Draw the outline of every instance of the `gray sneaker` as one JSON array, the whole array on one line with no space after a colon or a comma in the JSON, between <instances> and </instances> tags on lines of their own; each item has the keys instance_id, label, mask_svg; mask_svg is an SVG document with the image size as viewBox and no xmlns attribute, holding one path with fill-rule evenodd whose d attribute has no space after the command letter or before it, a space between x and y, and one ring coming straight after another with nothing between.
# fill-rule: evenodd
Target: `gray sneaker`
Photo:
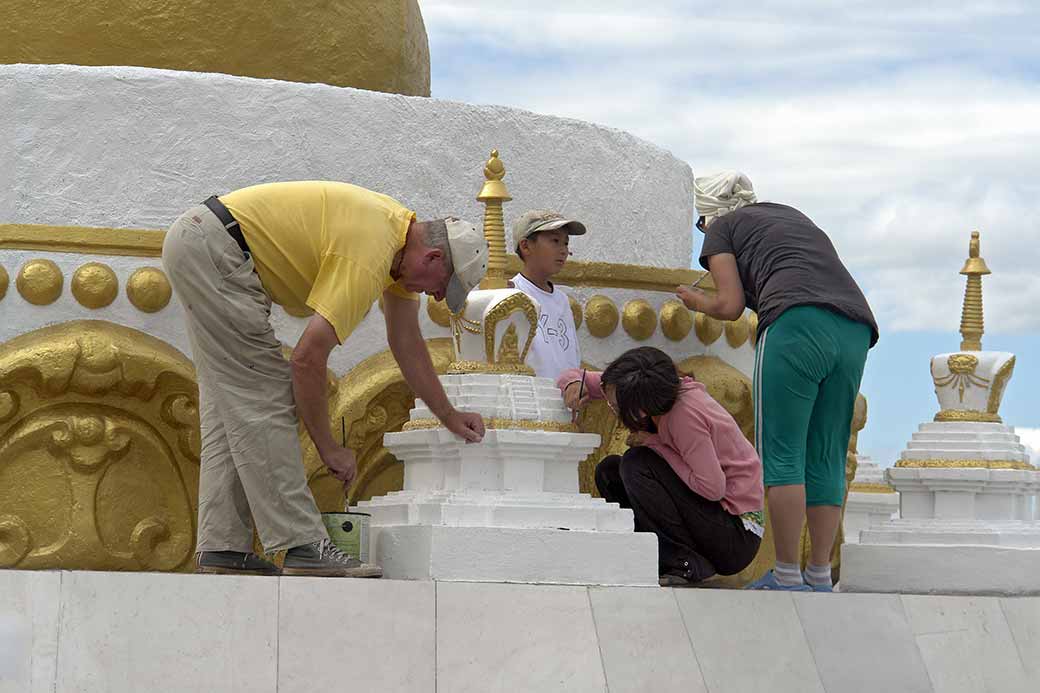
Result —
<instances>
[{"instance_id":1,"label":"gray sneaker","mask_svg":"<svg viewBox=\"0 0 1040 693\"><path fill-rule=\"evenodd\" d=\"M210 574L251 575L274 576L280 575L281 571L276 565L260 558L257 554L232 551L206 551L197 553L195 573Z\"/></svg>"},{"instance_id":2,"label":"gray sneaker","mask_svg":"<svg viewBox=\"0 0 1040 693\"><path fill-rule=\"evenodd\" d=\"M287 551L283 565L282 574L292 576L342 577L377 578L382 576L382 569L378 566L363 563L358 559L341 552L329 538L320 541L292 548Z\"/></svg>"}]
</instances>

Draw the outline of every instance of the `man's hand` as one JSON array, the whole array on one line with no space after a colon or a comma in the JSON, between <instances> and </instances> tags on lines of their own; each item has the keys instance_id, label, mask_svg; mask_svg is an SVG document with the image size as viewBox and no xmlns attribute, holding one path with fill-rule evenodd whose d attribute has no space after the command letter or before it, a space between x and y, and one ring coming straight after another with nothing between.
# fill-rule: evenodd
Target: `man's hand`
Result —
<instances>
[{"instance_id":1,"label":"man's hand","mask_svg":"<svg viewBox=\"0 0 1040 693\"><path fill-rule=\"evenodd\" d=\"M704 299L706 295L704 291L683 285L676 287L676 295L686 306L689 310L704 312L703 307Z\"/></svg>"},{"instance_id":2,"label":"man's hand","mask_svg":"<svg viewBox=\"0 0 1040 693\"><path fill-rule=\"evenodd\" d=\"M579 392L581 389L581 385L580 381L569 383L564 390L563 395L566 406L573 411L580 410L590 399L588 388L586 388L579 399Z\"/></svg>"},{"instance_id":3,"label":"man's hand","mask_svg":"<svg viewBox=\"0 0 1040 693\"><path fill-rule=\"evenodd\" d=\"M479 442L483 439L485 432L484 422L480 414L472 412L464 412L453 409L448 415L443 418L442 422L448 430L464 438L469 443Z\"/></svg>"},{"instance_id":4,"label":"man's hand","mask_svg":"<svg viewBox=\"0 0 1040 693\"><path fill-rule=\"evenodd\" d=\"M345 488L349 487L353 482L357 474L357 463L354 452L347 448L336 445L318 453L332 475L343 483Z\"/></svg>"}]
</instances>

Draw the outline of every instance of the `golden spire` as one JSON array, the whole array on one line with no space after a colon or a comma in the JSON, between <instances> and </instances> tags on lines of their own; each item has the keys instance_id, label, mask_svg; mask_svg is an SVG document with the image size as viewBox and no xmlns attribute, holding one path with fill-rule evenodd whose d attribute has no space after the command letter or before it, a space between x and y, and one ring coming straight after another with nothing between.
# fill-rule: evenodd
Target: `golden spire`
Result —
<instances>
[{"instance_id":1,"label":"golden spire","mask_svg":"<svg viewBox=\"0 0 1040 693\"><path fill-rule=\"evenodd\" d=\"M981 351L981 338L984 331L981 276L991 274L984 260L980 257L979 244L979 231L973 231L969 245L969 257L959 274L968 276L964 297L960 329L962 340L960 347L961 351Z\"/></svg>"},{"instance_id":2,"label":"golden spire","mask_svg":"<svg viewBox=\"0 0 1040 693\"><path fill-rule=\"evenodd\" d=\"M483 289L505 288L507 284L505 273L506 264L505 231L503 218L502 203L512 199L503 181L505 169L497 149L493 151L483 170L486 181L476 199L485 204L484 233L489 246L488 274L479 286Z\"/></svg>"}]
</instances>

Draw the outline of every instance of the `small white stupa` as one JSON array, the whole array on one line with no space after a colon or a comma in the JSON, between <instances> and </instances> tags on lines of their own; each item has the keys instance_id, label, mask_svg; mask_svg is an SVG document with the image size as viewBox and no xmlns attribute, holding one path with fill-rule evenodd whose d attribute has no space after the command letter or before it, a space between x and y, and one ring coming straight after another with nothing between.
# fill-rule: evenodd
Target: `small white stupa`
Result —
<instances>
[{"instance_id":1,"label":"small white stupa","mask_svg":"<svg viewBox=\"0 0 1040 693\"><path fill-rule=\"evenodd\" d=\"M857 455L857 464L855 477L849 488L844 514L844 541L850 544L859 542L860 532L879 522L891 519L899 514L899 495L886 479L884 470L867 455Z\"/></svg>"},{"instance_id":2,"label":"small white stupa","mask_svg":"<svg viewBox=\"0 0 1040 693\"><path fill-rule=\"evenodd\" d=\"M981 276L991 273L979 253L979 233L972 232L967 263L960 273L968 276L961 322L961 351L933 356L931 371L940 408L933 421L921 425L894 467L887 471L888 482L900 493L900 518L873 524L861 532L859 545L850 545L843 554L842 586L845 591L1040 594L1040 516L1036 502L1040 486L1040 474L1029 462L1029 455L1011 426L1003 424L998 412L1003 393L1014 369L1015 355L1005 352L990 352L981 350L983 327Z\"/></svg>"},{"instance_id":3,"label":"small white stupa","mask_svg":"<svg viewBox=\"0 0 1040 693\"><path fill-rule=\"evenodd\" d=\"M657 585L657 543L655 534L634 532L632 511L579 492L578 465L599 445L599 435L578 432L552 379L535 377L524 360L536 332L538 308L532 299L514 288L472 292L461 315L453 316L453 338L456 360L441 379L453 407L482 414L488 431L480 444L468 444L444 428L420 400L412 410L403 431L384 434L384 444L404 465L404 489L359 504L358 510L372 514L372 554L388 578L620 585Z\"/></svg>"}]
</instances>

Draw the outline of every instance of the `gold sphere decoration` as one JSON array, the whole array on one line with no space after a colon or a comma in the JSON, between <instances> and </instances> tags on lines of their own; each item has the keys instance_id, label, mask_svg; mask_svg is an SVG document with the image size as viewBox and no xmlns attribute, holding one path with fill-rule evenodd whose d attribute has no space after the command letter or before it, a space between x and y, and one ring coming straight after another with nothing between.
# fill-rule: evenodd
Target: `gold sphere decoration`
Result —
<instances>
[{"instance_id":1,"label":"gold sphere decoration","mask_svg":"<svg viewBox=\"0 0 1040 693\"><path fill-rule=\"evenodd\" d=\"M588 331L595 337L604 338L613 333L619 321L619 313L617 307L610 298L602 295L595 295L586 302L585 309L585 320Z\"/></svg>"},{"instance_id":2,"label":"gold sphere decoration","mask_svg":"<svg viewBox=\"0 0 1040 693\"><path fill-rule=\"evenodd\" d=\"M9 276L6 270L3 266L0 266L0 301L5 297L9 283Z\"/></svg>"},{"instance_id":3,"label":"gold sphere decoration","mask_svg":"<svg viewBox=\"0 0 1040 693\"><path fill-rule=\"evenodd\" d=\"M697 313L694 322L694 330L699 340L705 345L709 345L715 342L723 334L723 323L703 313Z\"/></svg>"},{"instance_id":4,"label":"gold sphere decoration","mask_svg":"<svg viewBox=\"0 0 1040 693\"><path fill-rule=\"evenodd\" d=\"M219 5L199 0L181 0L177 2L143 2L139 0L93 0L79 3L0 1L0 63L70 64L90 66L123 65L327 84L418 96L430 96L430 45L418 1L324 0L320 2L258 2L254 0L223 0Z\"/></svg>"},{"instance_id":5,"label":"gold sphere decoration","mask_svg":"<svg viewBox=\"0 0 1040 693\"><path fill-rule=\"evenodd\" d=\"M652 306L645 299L633 299L626 303L622 312L622 324L625 331L629 336L638 341L646 340L655 333L657 325L657 316Z\"/></svg>"},{"instance_id":6,"label":"gold sphere decoration","mask_svg":"<svg viewBox=\"0 0 1040 693\"><path fill-rule=\"evenodd\" d=\"M161 269L154 267L144 267L135 271L128 279L126 289L127 295L132 304L140 310L147 313L153 313L163 309L169 303L172 293L172 289L166 276Z\"/></svg>"},{"instance_id":7,"label":"gold sphere decoration","mask_svg":"<svg viewBox=\"0 0 1040 693\"><path fill-rule=\"evenodd\" d=\"M118 279L115 273L107 264L92 262L83 265L76 270L71 281L71 290L73 295L80 304L91 309L97 309L110 305L118 294Z\"/></svg>"},{"instance_id":8,"label":"gold sphere decoration","mask_svg":"<svg viewBox=\"0 0 1040 693\"><path fill-rule=\"evenodd\" d=\"M749 331L749 335L752 346L757 345L758 318L757 313L752 311L748 315Z\"/></svg>"},{"instance_id":9,"label":"gold sphere decoration","mask_svg":"<svg viewBox=\"0 0 1040 693\"><path fill-rule=\"evenodd\" d=\"M660 322L662 331L669 340L680 341L688 335L693 326L693 315L683 302L674 299L665 302L660 309Z\"/></svg>"},{"instance_id":10,"label":"gold sphere decoration","mask_svg":"<svg viewBox=\"0 0 1040 693\"><path fill-rule=\"evenodd\" d=\"M573 296L569 296L569 302L576 330L582 325L583 317L583 312L580 304Z\"/></svg>"},{"instance_id":11,"label":"gold sphere decoration","mask_svg":"<svg viewBox=\"0 0 1040 693\"><path fill-rule=\"evenodd\" d=\"M449 309L443 300L438 301L428 298L426 302L427 313L430 319L436 324L442 327L449 327L451 314Z\"/></svg>"},{"instance_id":12,"label":"gold sphere decoration","mask_svg":"<svg viewBox=\"0 0 1040 693\"><path fill-rule=\"evenodd\" d=\"M726 322L724 328L727 343L733 348L738 348L746 342L749 336L749 326L746 314L742 314L737 320Z\"/></svg>"},{"instance_id":13,"label":"gold sphere decoration","mask_svg":"<svg viewBox=\"0 0 1040 693\"><path fill-rule=\"evenodd\" d=\"M29 261L23 265L16 280L17 289L24 299L35 305L47 305L52 303L61 295L64 281L63 275L57 264L48 259L38 259Z\"/></svg>"}]
</instances>

